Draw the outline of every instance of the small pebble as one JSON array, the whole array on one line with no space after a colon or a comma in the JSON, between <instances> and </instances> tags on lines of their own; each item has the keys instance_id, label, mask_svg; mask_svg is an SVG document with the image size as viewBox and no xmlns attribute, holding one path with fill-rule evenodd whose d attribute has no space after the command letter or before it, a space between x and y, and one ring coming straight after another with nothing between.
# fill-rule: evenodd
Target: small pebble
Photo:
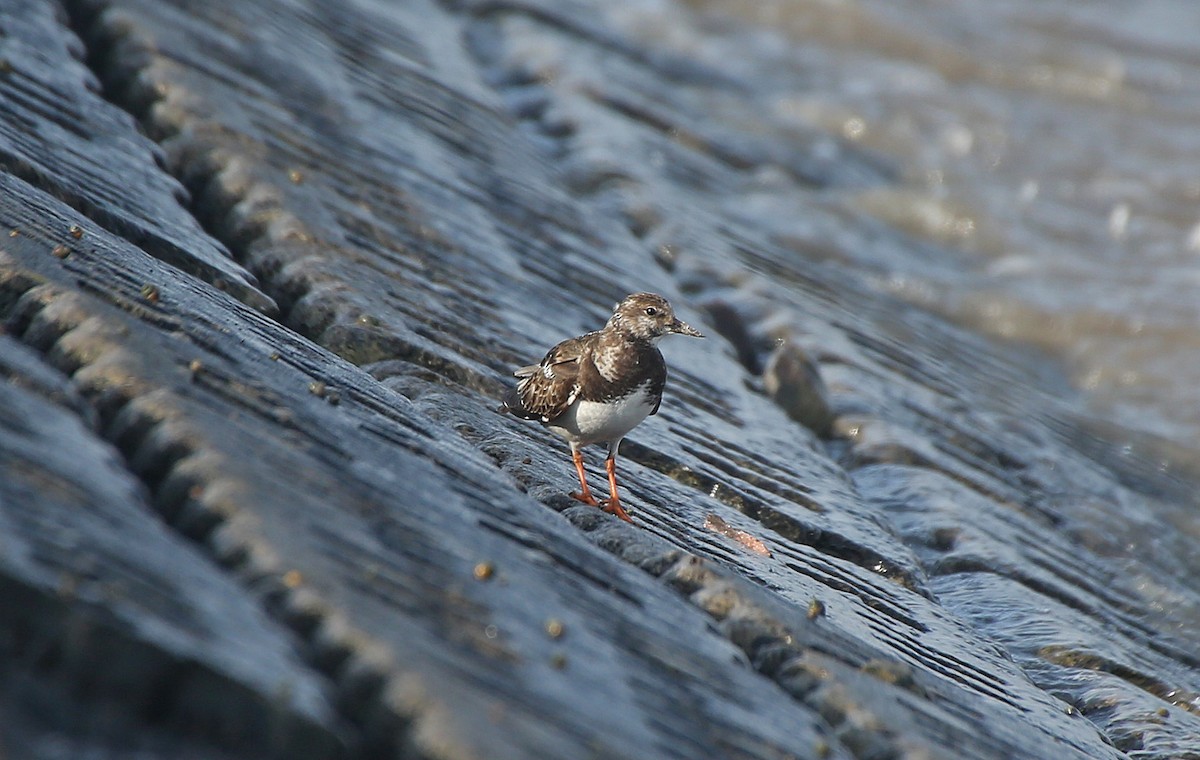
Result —
<instances>
[{"instance_id":1,"label":"small pebble","mask_svg":"<svg viewBox=\"0 0 1200 760\"><path fill-rule=\"evenodd\" d=\"M813 598L810 602L807 609L807 617L810 621L826 615L826 609L824 603L818 599Z\"/></svg>"},{"instance_id":2,"label":"small pebble","mask_svg":"<svg viewBox=\"0 0 1200 760\"><path fill-rule=\"evenodd\" d=\"M562 621L553 618L546 621L545 628L547 635L554 639L559 639L565 634L565 626Z\"/></svg>"},{"instance_id":3,"label":"small pebble","mask_svg":"<svg viewBox=\"0 0 1200 760\"><path fill-rule=\"evenodd\" d=\"M158 288L151 284L144 284L139 292L143 299L151 303L158 303L160 299L160 293Z\"/></svg>"},{"instance_id":4,"label":"small pebble","mask_svg":"<svg viewBox=\"0 0 1200 760\"><path fill-rule=\"evenodd\" d=\"M828 437L831 433L835 417L832 408L830 394L815 360L796 344L785 342L776 348L769 359L763 374L763 386L769 396L794 420L806 426L821 437Z\"/></svg>"},{"instance_id":5,"label":"small pebble","mask_svg":"<svg viewBox=\"0 0 1200 760\"><path fill-rule=\"evenodd\" d=\"M327 392L327 387L325 382L321 381L314 381L309 384L308 389L310 393L318 397L324 397Z\"/></svg>"},{"instance_id":6,"label":"small pebble","mask_svg":"<svg viewBox=\"0 0 1200 760\"><path fill-rule=\"evenodd\" d=\"M72 224L69 229L69 234L77 240L82 239L84 232L80 226Z\"/></svg>"},{"instance_id":7,"label":"small pebble","mask_svg":"<svg viewBox=\"0 0 1200 760\"><path fill-rule=\"evenodd\" d=\"M70 253L70 248L65 245L59 244L52 249L52 255L60 259L65 259Z\"/></svg>"},{"instance_id":8,"label":"small pebble","mask_svg":"<svg viewBox=\"0 0 1200 760\"><path fill-rule=\"evenodd\" d=\"M485 581L489 580L494 576L495 570L494 565L490 562L480 562L475 565L473 571L474 578L479 581Z\"/></svg>"}]
</instances>

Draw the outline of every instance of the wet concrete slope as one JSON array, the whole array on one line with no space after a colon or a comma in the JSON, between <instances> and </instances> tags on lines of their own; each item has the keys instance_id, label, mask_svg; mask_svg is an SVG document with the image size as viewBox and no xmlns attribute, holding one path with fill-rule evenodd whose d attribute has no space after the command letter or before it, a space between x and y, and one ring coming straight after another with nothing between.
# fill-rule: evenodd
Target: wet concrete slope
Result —
<instances>
[{"instance_id":1,"label":"wet concrete slope","mask_svg":"<svg viewBox=\"0 0 1200 760\"><path fill-rule=\"evenodd\" d=\"M1199 609L1185 530L1168 531L1183 490L1079 443L1065 392L1024 359L870 291L870 271L835 254L844 245L885 257L904 237L837 212L836 197L892 178L887 164L821 135L704 119L713 98L757 106L748 73L640 44L627 18L601 4L185 2L7 0L0 5L0 421L0 754L7 758L140 757L1162 758L1188 756L1200 743L1200 658L1185 629ZM510 367L529 362L559 338L598 326L617 297L640 288L665 293L710 339L664 346L673 373L662 411L627 440L620 465L635 527L572 502L565 446L540 429L494 413ZM775 204L812 221L808 242L745 221L743 203ZM1129 535L1159 534L1153 556L1128 553Z\"/></svg>"}]
</instances>

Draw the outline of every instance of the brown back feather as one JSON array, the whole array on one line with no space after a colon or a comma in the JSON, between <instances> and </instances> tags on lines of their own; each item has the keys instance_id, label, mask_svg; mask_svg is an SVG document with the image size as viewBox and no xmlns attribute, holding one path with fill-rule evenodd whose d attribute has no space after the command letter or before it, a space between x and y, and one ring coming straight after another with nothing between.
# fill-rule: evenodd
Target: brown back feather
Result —
<instances>
[{"instance_id":1,"label":"brown back feather","mask_svg":"<svg viewBox=\"0 0 1200 760\"><path fill-rule=\"evenodd\" d=\"M514 374L521 379L514 390L507 395L505 402L510 411L519 417L544 421L552 420L562 414L578 396L578 384L581 360L590 348L596 334L595 332L565 340L553 347L536 367L523 367Z\"/></svg>"}]
</instances>

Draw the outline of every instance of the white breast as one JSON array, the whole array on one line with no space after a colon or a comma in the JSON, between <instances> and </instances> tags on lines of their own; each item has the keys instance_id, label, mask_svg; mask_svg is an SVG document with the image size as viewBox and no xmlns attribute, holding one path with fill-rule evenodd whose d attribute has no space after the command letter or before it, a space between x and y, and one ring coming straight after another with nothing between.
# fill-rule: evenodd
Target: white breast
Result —
<instances>
[{"instance_id":1,"label":"white breast","mask_svg":"<svg viewBox=\"0 0 1200 760\"><path fill-rule=\"evenodd\" d=\"M623 437L649 415L654 405L648 392L649 382L621 399L608 403L580 401L573 405L561 416L548 426L554 432L580 445L614 441Z\"/></svg>"}]
</instances>

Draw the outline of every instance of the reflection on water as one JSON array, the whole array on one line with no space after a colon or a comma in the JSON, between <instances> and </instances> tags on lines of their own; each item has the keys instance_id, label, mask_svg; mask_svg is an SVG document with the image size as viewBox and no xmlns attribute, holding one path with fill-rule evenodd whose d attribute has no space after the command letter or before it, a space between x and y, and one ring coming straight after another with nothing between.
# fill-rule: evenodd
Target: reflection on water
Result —
<instances>
[{"instance_id":1,"label":"reflection on water","mask_svg":"<svg viewBox=\"0 0 1200 760\"><path fill-rule=\"evenodd\" d=\"M950 249L955 255L936 261L897 258L886 262L880 286L986 332L1043 347L1060 356L1099 417L1189 446L1200 437L1200 172L1195 158L1200 155L1200 54L1193 31L1200 28L1200 5L1186 0L1075 3L1068 0L900 0L696 0L690 5L712 20L738 18L741 28L712 35L708 55L762 85L764 114L775 123L816 126L896 160L905 170L900 184L839 197L837 203ZM750 121L755 115L721 114L724 119Z\"/></svg>"}]
</instances>

